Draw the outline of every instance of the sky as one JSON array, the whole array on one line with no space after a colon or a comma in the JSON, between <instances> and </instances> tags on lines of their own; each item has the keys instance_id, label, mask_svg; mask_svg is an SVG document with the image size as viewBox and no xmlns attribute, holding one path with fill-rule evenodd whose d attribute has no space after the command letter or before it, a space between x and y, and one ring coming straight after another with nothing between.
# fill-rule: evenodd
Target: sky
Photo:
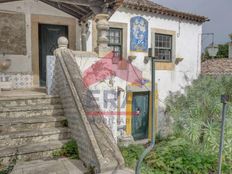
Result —
<instances>
[{"instance_id":1,"label":"sky","mask_svg":"<svg viewBox=\"0 0 232 174\"><path fill-rule=\"evenodd\" d=\"M222 44L231 40L229 39L228 35L232 32L232 0L152 0L155 2L161 5L178 10L195 14L206 16L211 20L203 25L203 32L206 33L214 33L215 35L215 44ZM208 44L212 42L212 37L208 36L204 36L203 39L203 45L204 47L208 45Z\"/></svg>"}]
</instances>

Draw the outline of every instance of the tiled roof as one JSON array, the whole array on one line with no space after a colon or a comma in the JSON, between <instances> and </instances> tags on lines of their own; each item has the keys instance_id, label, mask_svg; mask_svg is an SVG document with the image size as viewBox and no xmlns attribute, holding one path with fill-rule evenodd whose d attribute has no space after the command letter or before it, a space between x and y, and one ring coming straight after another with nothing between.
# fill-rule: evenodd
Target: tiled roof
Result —
<instances>
[{"instance_id":1,"label":"tiled roof","mask_svg":"<svg viewBox=\"0 0 232 174\"><path fill-rule=\"evenodd\" d=\"M158 14L170 16L177 17L181 19L183 19L198 22L202 23L207 21L210 20L206 17L184 12L182 12L168 8L153 2L154 1L148 0L124 0L123 6L127 8L129 8L144 11L150 12Z\"/></svg>"},{"instance_id":2,"label":"tiled roof","mask_svg":"<svg viewBox=\"0 0 232 174\"><path fill-rule=\"evenodd\" d=\"M232 59L211 59L206 61L201 64L201 72L202 74L213 75L232 75Z\"/></svg>"},{"instance_id":3,"label":"tiled roof","mask_svg":"<svg viewBox=\"0 0 232 174\"><path fill-rule=\"evenodd\" d=\"M41 1L68 14L75 17L81 21L87 21L89 18L94 16L95 14L96 16L96 11L105 13L105 9L111 16L123 3L123 0L90 0L92 1L85 0L79 1L81 0L39 0ZM19 0L0 0L0 4L10 2L17 1Z\"/></svg>"}]
</instances>

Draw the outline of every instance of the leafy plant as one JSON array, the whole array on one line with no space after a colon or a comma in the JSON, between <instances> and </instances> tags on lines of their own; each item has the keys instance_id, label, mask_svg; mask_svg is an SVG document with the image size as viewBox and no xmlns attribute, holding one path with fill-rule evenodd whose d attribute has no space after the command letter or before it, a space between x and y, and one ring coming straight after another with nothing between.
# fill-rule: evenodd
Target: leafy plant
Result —
<instances>
[{"instance_id":1,"label":"leafy plant","mask_svg":"<svg viewBox=\"0 0 232 174\"><path fill-rule=\"evenodd\" d=\"M218 151L220 134L222 104L221 103L220 98L222 94L232 94L232 76L222 76L218 77L206 76L202 76L197 80L193 82L191 87L186 88L185 94L175 93L171 94L166 100L167 106L167 113L173 117L175 121L174 128L176 135L183 137L187 140L196 145L206 152L212 153L216 156ZM232 166L232 149L231 145L232 139L232 106L230 102L227 112L225 134L224 162Z\"/></svg>"},{"instance_id":2,"label":"leafy plant","mask_svg":"<svg viewBox=\"0 0 232 174\"><path fill-rule=\"evenodd\" d=\"M228 58L229 57L228 52L229 54L229 46L226 42L226 44L222 44L218 45L219 47L219 49L216 57L219 58Z\"/></svg>"},{"instance_id":3,"label":"leafy plant","mask_svg":"<svg viewBox=\"0 0 232 174\"><path fill-rule=\"evenodd\" d=\"M10 165L4 166L4 165L0 163L0 174L10 174L12 171L17 161L17 153L16 153L11 160L9 164Z\"/></svg>"},{"instance_id":4,"label":"leafy plant","mask_svg":"<svg viewBox=\"0 0 232 174\"><path fill-rule=\"evenodd\" d=\"M135 168L137 160L138 160L140 156L143 152L145 148L141 145L130 145L127 147L121 147L120 149L123 156L124 157L126 166L131 168Z\"/></svg>"},{"instance_id":5,"label":"leafy plant","mask_svg":"<svg viewBox=\"0 0 232 174\"><path fill-rule=\"evenodd\" d=\"M62 126L64 127L68 127L68 121L66 120L62 120L64 121L61 121Z\"/></svg>"},{"instance_id":6,"label":"leafy plant","mask_svg":"<svg viewBox=\"0 0 232 174\"><path fill-rule=\"evenodd\" d=\"M211 173L216 172L217 168L217 156L208 152L202 151L199 147L194 145L190 142L182 138L171 137L168 139L164 140L158 144L156 144L155 149L150 153L147 156L144 160L141 170L143 174L207 174ZM121 148L122 153L126 162L126 166L134 169L137 159L144 149L144 147L140 145L130 145L129 147L125 147ZM229 166L224 164L223 167L223 171L225 174L229 173Z\"/></svg>"},{"instance_id":7,"label":"leafy plant","mask_svg":"<svg viewBox=\"0 0 232 174\"><path fill-rule=\"evenodd\" d=\"M156 148L156 150L149 154L146 158L146 162L149 167L154 169L156 172L169 174L170 173L183 174L187 173L194 174L209 174L207 173L212 172L216 171L216 168L217 160L214 155L209 154L201 152L197 147L193 146L183 138L179 138L175 139L161 142Z\"/></svg>"},{"instance_id":8,"label":"leafy plant","mask_svg":"<svg viewBox=\"0 0 232 174\"><path fill-rule=\"evenodd\" d=\"M63 146L61 149L54 152L53 153L53 157L57 158L60 157L68 157L72 159L79 159L79 155L78 148L76 141L72 139L72 140L69 141L64 145Z\"/></svg>"}]
</instances>

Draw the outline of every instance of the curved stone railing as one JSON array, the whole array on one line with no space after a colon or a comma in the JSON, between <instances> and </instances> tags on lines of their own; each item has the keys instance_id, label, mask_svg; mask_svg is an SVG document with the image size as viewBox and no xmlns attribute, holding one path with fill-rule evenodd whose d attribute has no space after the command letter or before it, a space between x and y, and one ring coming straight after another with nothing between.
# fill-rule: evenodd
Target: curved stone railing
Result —
<instances>
[{"instance_id":1,"label":"curved stone railing","mask_svg":"<svg viewBox=\"0 0 232 174\"><path fill-rule=\"evenodd\" d=\"M79 152L81 160L83 160L87 166L94 167L96 172L101 172L124 167L124 160L119 150L111 132L104 122L104 119L101 113L101 110L94 98L92 94L85 85L82 79L81 73L77 63L75 61L75 57L73 51L67 48L68 42L65 38L60 38L58 42L60 47L55 51L56 60L54 74L54 78L56 82L56 86L55 87L57 92L60 96L68 122L70 128L72 133L72 137L76 140L79 148ZM87 115L86 113L93 111L94 109L94 115Z\"/></svg>"}]
</instances>

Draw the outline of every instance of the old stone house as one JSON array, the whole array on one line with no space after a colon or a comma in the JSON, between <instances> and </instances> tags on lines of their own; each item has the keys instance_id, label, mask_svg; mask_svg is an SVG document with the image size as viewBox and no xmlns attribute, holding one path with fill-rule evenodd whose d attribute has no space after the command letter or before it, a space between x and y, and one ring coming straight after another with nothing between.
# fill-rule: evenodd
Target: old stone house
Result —
<instances>
[{"instance_id":1,"label":"old stone house","mask_svg":"<svg viewBox=\"0 0 232 174\"><path fill-rule=\"evenodd\" d=\"M106 145L113 147L108 143L115 141L111 138L126 135L132 135L135 140L147 139L151 133L151 67L148 56L148 48L152 48L152 54L156 57L155 70L157 89L160 98L156 100L159 106L159 118L156 114L156 127L158 131L165 133L164 101L169 92L180 90L192 80L197 78L200 73L201 62L200 58L201 52L201 44L202 24L208 20L206 17L180 12L157 4L149 0L116 0L110 1L54 0L28 0L14 1L0 0L0 69L1 88L26 89L34 88L47 89L48 94L55 94L59 96L62 103L58 105L46 106L48 110L45 114L52 116L63 108L71 130L71 136L75 138L79 144L82 158L87 164L96 166L99 172L109 167L110 162L113 167L124 162L116 146L113 146L114 152L118 152L116 156L105 150ZM59 100L44 95L37 98L20 97L20 100L25 100L30 107L18 109L18 104L15 112L19 113L19 118L24 115L20 111L36 116L30 103L32 99L36 104L43 103L45 98L47 102ZM112 136L104 126L96 126L86 114L98 116L99 110L103 110L102 115L113 132ZM44 138L44 142L31 142L32 146L45 143L53 138L52 147L59 148L61 144L57 143L57 136L62 134L64 139L68 138L66 129L60 130L53 136ZM94 101L93 108L90 108L84 97L88 92L80 81L89 82L90 74L94 76L96 81L92 81L88 86ZM106 70L115 70L114 75L96 79L95 68L106 63ZM116 95L112 92L113 108L105 104L105 91L116 91ZM3 116L11 115L12 108L0 111L6 122L10 122ZM59 48L56 52L56 59L52 56L54 51L58 46L57 39L61 36L65 36L68 41L63 38L59 40ZM53 151L47 143L48 150L43 149L43 153ZM9 103L19 100L17 97L13 97ZM112 58L111 64L106 60L110 57ZM28 145L21 142L17 146ZM54 131L50 125L48 131ZM6 101L6 95L1 101ZM37 122L37 129L41 128ZM0 157L11 156L7 154ZM44 110L43 105L39 110ZM15 119L15 125L19 124ZM106 133L108 140L104 138ZM15 141L11 147L15 147ZM0 106L7 106L5 103ZM26 156L22 153L22 158ZM103 162L103 158L108 160ZM102 128L104 131L97 130ZM102 72L102 66L99 71Z\"/></svg>"}]
</instances>

